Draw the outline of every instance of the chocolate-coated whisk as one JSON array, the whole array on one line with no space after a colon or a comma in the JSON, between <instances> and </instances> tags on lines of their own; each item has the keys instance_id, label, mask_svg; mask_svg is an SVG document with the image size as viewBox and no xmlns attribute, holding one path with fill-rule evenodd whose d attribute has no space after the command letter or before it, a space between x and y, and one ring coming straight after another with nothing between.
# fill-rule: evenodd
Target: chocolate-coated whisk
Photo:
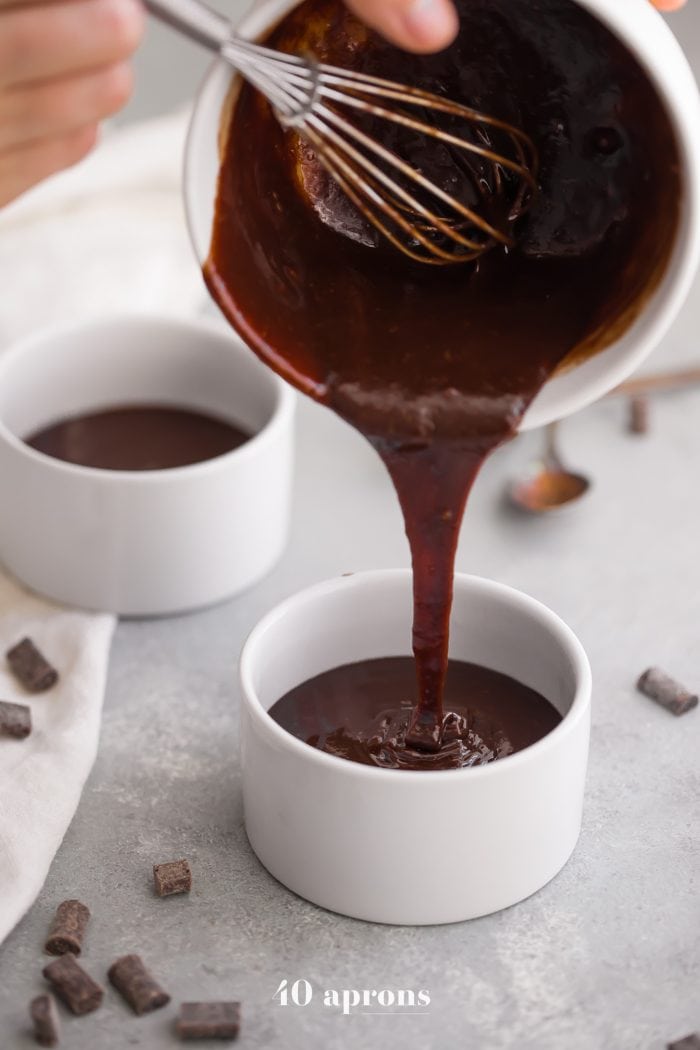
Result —
<instances>
[{"instance_id":1,"label":"chocolate-coated whisk","mask_svg":"<svg viewBox=\"0 0 700 1050\"><path fill-rule=\"evenodd\" d=\"M472 261L496 245L510 245L512 223L526 211L536 188L537 154L527 134L505 122L428 92L357 72L337 68L254 44L235 34L227 20L197 0L146 0L147 6L158 17L219 54L269 100L282 127L294 129L312 149L321 164L368 221L401 252L422 263L446 265ZM406 129L408 136L425 135L449 147L478 204L470 204L448 192L350 118L353 113L371 117L373 130L383 122ZM449 127L439 127L429 122L434 115L449 119Z\"/></svg>"}]
</instances>

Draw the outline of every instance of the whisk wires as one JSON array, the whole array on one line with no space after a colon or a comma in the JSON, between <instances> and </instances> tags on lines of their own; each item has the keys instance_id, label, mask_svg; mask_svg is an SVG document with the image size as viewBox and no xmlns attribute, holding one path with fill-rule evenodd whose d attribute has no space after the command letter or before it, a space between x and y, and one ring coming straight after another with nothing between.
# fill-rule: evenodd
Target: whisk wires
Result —
<instances>
[{"instance_id":1,"label":"whisk wires","mask_svg":"<svg viewBox=\"0 0 700 1050\"><path fill-rule=\"evenodd\" d=\"M402 253L421 263L444 266L472 261L497 245L510 246L513 224L528 210L537 188L538 157L532 141L522 130L498 118L427 91L272 50L237 38L227 43L221 51L270 102L283 127L294 129L314 152L320 163L369 223ZM382 143L381 128L383 123L438 141L452 151L477 203L468 202L443 188L394 149ZM371 119L372 135L361 125Z\"/></svg>"}]
</instances>

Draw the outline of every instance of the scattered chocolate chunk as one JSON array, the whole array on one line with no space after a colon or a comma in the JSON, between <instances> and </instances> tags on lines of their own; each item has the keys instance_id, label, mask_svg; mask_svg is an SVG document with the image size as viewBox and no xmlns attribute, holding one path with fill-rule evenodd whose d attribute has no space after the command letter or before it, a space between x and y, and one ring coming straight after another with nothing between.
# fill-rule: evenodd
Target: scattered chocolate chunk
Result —
<instances>
[{"instance_id":1,"label":"scattered chocolate chunk","mask_svg":"<svg viewBox=\"0 0 700 1050\"><path fill-rule=\"evenodd\" d=\"M185 858L177 861L154 865L153 870L154 882L156 894L161 897L175 894L191 892L192 884L192 875L189 863Z\"/></svg>"},{"instance_id":2,"label":"scattered chocolate chunk","mask_svg":"<svg viewBox=\"0 0 700 1050\"><path fill-rule=\"evenodd\" d=\"M641 435L648 433L649 427L649 403L648 398L639 396L630 399L629 406L629 430L632 434Z\"/></svg>"},{"instance_id":3,"label":"scattered chocolate chunk","mask_svg":"<svg viewBox=\"0 0 700 1050\"><path fill-rule=\"evenodd\" d=\"M77 956L81 954L82 945L90 914L89 908L76 899L63 901L58 907L44 949L46 953L53 955L63 955L69 952Z\"/></svg>"},{"instance_id":4,"label":"scattered chocolate chunk","mask_svg":"<svg viewBox=\"0 0 700 1050\"><path fill-rule=\"evenodd\" d=\"M34 1029L35 1040L41 1047L52 1047L58 1045L60 1038L60 1024L57 1007L54 998L49 994L42 994L33 999L30 1004L29 1010Z\"/></svg>"},{"instance_id":5,"label":"scattered chocolate chunk","mask_svg":"<svg viewBox=\"0 0 700 1050\"><path fill-rule=\"evenodd\" d=\"M74 1014L80 1016L96 1010L101 1004L103 997L103 990L83 969L72 954L67 953L46 966L42 971L44 976L52 985L56 993Z\"/></svg>"},{"instance_id":6,"label":"scattered chocolate chunk","mask_svg":"<svg viewBox=\"0 0 700 1050\"><path fill-rule=\"evenodd\" d=\"M179 1017L176 1023L176 1031L181 1040L213 1039L234 1040L239 1035L241 1006L239 1002L194 1002L181 1004Z\"/></svg>"},{"instance_id":7,"label":"scattered chocolate chunk","mask_svg":"<svg viewBox=\"0 0 700 1050\"><path fill-rule=\"evenodd\" d=\"M7 652L6 656L11 670L14 675L28 691L35 693L46 691L55 685L58 680L58 673L48 662L29 638L25 638Z\"/></svg>"},{"instance_id":8,"label":"scattered chocolate chunk","mask_svg":"<svg viewBox=\"0 0 700 1050\"><path fill-rule=\"evenodd\" d=\"M650 668L638 679L637 688L643 693L677 716L683 715L698 705L698 696L689 692L686 688L658 668Z\"/></svg>"},{"instance_id":9,"label":"scattered chocolate chunk","mask_svg":"<svg viewBox=\"0 0 700 1050\"><path fill-rule=\"evenodd\" d=\"M170 995L162 989L147 969L139 955L131 954L117 959L108 970L108 978L132 1008L137 1015L143 1015L164 1006L170 1002Z\"/></svg>"},{"instance_id":10,"label":"scattered chocolate chunk","mask_svg":"<svg viewBox=\"0 0 700 1050\"><path fill-rule=\"evenodd\" d=\"M31 733L32 725L30 707L5 701L0 701L0 736L5 736L17 739L24 739Z\"/></svg>"},{"instance_id":11,"label":"scattered chocolate chunk","mask_svg":"<svg viewBox=\"0 0 700 1050\"><path fill-rule=\"evenodd\" d=\"M700 1033L693 1033L679 1040L669 1044L667 1044L667 1050L700 1050Z\"/></svg>"}]
</instances>

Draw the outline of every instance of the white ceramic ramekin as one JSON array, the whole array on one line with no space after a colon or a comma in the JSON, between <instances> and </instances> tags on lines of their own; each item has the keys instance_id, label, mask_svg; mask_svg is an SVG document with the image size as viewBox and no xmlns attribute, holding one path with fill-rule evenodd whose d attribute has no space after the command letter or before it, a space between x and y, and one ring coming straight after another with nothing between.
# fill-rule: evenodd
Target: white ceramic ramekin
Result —
<instances>
[{"instance_id":1,"label":"white ceramic ramekin","mask_svg":"<svg viewBox=\"0 0 700 1050\"><path fill-rule=\"evenodd\" d=\"M250 636L241 656L242 712L241 732L245 825L252 847L265 867L284 885L315 904L356 918L394 924L429 924L461 921L508 907L537 891L556 875L572 853L579 836L589 740L591 677L587 657L572 631L552 612L533 599L500 584L465 575L456 576L450 655L506 673L542 693L563 714L563 721L543 739L519 753L486 766L454 771L408 772L364 766L320 752L285 732L266 712L291 689L319 673L358 660L407 654L410 650L412 579L408 569L364 573L323 583L293 597L266 615Z\"/></svg>"},{"instance_id":2,"label":"white ceramic ramekin","mask_svg":"<svg viewBox=\"0 0 700 1050\"><path fill-rule=\"evenodd\" d=\"M678 136L685 190L682 218L675 248L665 277L627 332L605 351L569 371L553 376L533 403L520 426L524 430L536 428L578 410L609 391L633 372L663 338L688 294L700 256L700 100L694 76L674 35L648 0L578 0L581 4L614 32L637 57L657 87L666 104ZM186 152L185 175L185 198L191 235L198 258L203 261L209 253L219 163L218 140L222 108L230 87L231 69L220 61L212 67L200 91L192 119ZM253 39L263 34L298 4L299 0L258 0L240 25L240 33Z\"/></svg>"},{"instance_id":3,"label":"white ceramic ramekin","mask_svg":"<svg viewBox=\"0 0 700 1050\"><path fill-rule=\"evenodd\" d=\"M234 335L213 322L188 322L136 316L104 320L35 335L0 355L0 477L4 494L0 525L0 560L15 576L35 590L60 602L128 615L159 615L192 609L222 600L253 584L272 568L284 549L289 523L293 446L294 392L256 360ZM137 472L100 470L72 465L30 449L22 439L43 426L81 412L134 403L174 405L210 413L232 421L256 436L238 449L209 461L170 470Z\"/></svg>"}]
</instances>

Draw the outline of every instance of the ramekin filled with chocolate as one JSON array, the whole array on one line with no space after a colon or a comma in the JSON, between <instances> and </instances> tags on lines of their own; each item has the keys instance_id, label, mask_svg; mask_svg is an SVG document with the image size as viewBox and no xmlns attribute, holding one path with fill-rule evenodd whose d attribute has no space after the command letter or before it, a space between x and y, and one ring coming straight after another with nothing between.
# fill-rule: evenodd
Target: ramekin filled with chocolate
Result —
<instances>
[{"instance_id":1,"label":"ramekin filled with chocolate","mask_svg":"<svg viewBox=\"0 0 700 1050\"><path fill-rule=\"evenodd\" d=\"M417 693L410 644L412 581L407 569L359 573L321 584L289 599L266 616L251 634L241 657L243 790L246 828L253 849L268 870L293 891L323 907L365 920L402 924L448 923L476 917L512 905L544 886L568 860L579 835L588 749L591 687L590 667L581 645L565 623L540 603L508 587L475 577L456 575L449 665L442 699L440 748L430 751L407 740Z\"/></svg>"},{"instance_id":2,"label":"ramekin filled with chocolate","mask_svg":"<svg viewBox=\"0 0 700 1050\"><path fill-rule=\"evenodd\" d=\"M0 474L6 495L0 520L0 561L23 582L50 598L78 606L130 615L159 615L191 609L225 599L256 582L272 568L285 547L289 520L293 443L293 392L262 365L220 324L125 315L38 334L9 349L0 360Z\"/></svg>"}]
</instances>

